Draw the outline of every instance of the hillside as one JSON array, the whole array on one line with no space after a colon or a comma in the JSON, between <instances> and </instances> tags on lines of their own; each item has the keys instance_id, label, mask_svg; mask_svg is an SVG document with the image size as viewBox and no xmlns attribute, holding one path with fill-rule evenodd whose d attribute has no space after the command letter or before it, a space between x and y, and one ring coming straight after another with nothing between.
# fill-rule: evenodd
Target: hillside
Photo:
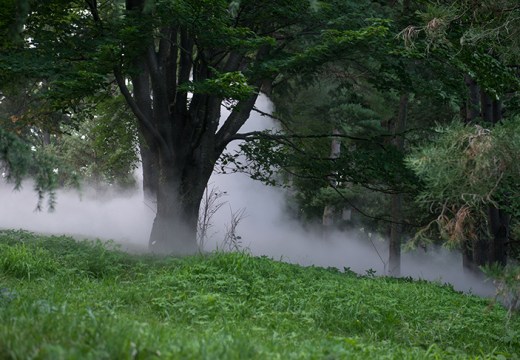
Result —
<instances>
[{"instance_id":1,"label":"hillside","mask_svg":"<svg viewBox=\"0 0 520 360\"><path fill-rule=\"evenodd\" d=\"M237 253L221 253L179 259L129 255L99 243L77 242L68 237L44 237L18 231L1 231L0 236L0 359L151 359L155 358L210 359L279 359L324 358L328 359L429 358L518 358L520 354L520 317L507 318L507 312L501 305L490 305L488 300L455 292L451 288L426 282L366 276L340 272L336 269L308 268Z\"/></svg>"}]
</instances>

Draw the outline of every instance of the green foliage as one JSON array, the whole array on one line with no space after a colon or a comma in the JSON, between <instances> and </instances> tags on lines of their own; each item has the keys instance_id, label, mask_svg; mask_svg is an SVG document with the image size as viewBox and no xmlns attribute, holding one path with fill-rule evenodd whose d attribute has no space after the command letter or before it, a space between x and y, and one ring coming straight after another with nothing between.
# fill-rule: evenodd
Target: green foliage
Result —
<instances>
[{"instance_id":1,"label":"green foliage","mask_svg":"<svg viewBox=\"0 0 520 360\"><path fill-rule=\"evenodd\" d=\"M465 125L459 120L453 122L450 126L437 129L438 136L430 142L418 148L406 158L406 163L426 185L417 200L437 214L441 214L439 218L441 227L447 231L445 238L458 241L476 236L477 219L486 216L480 213L490 204L497 205L509 211L514 217L518 216L519 202L517 180L520 175L520 168L517 158L520 148L520 118L516 117L487 129L479 125Z\"/></svg>"},{"instance_id":2,"label":"green foliage","mask_svg":"<svg viewBox=\"0 0 520 360\"><path fill-rule=\"evenodd\" d=\"M5 131L0 126L0 158L2 162L3 171L5 168L5 176L7 180L15 183L15 188L19 187L23 178L28 172L32 158L30 147L19 139L16 135Z\"/></svg>"},{"instance_id":3,"label":"green foliage","mask_svg":"<svg viewBox=\"0 0 520 360\"><path fill-rule=\"evenodd\" d=\"M30 16L26 19L24 32L26 47L14 53L0 57L0 75L15 77L26 76L47 78L49 88L45 95L55 109L76 107L81 99L109 85L115 65L122 64L126 73L135 72L133 60L152 41L157 40L163 35L159 29L185 29L196 46L195 63L201 62L210 67L221 62L227 52L234 51L244 56L245 62L252 62L259 48L279 46L271 34L289 39L298 37L307 24L312 24L315 19L326 27L326 11L312 11L307 1L286 1L274 4L268 1L242 1L230 4L223 0L185 1L148 1L143 13L123 11L124 5L118 1L109 1L98 3L99 22L93 21L94 17L86 2L77 0L71 1L56 0L44 2L33 2ZM259 78L254 74L260 67L246 67L243 75L239 71L223 72L214 71L212 76L199 82L195 71L194 82L190 84L180 84L179 91L192 91L230 98L243 98L251 94L251 78ZM350 41L362 41L375 34L379 34L385 26L376 25L358 31L336 30L323 36L330 41L328 53L337 45L347 46ZM286 59L299 51L300 47L285 52Z\"/></svg>"},{"instance_id":4,"label":"green foliage","mask_svg":"<svg viewBox=\"0 0 520 360\"><path fill-rule=\"evenodd\" d=\"M29 166L28 171L34 178L38 177L37 183L46 183L48 188L66 185L76 186L80 180L93 184L102 182L123 187L130 187L136 184L132 174L138 161L138 140L136 120L121 96L114 92L100 93L84 100L73 112L71 108L64 112L49 111L48 101L45 97L46 87L41 83L36 85L25 85L11 86L4 94L0 107L0 126L16 137L15 132L30 147L36 150L33 155L40 166ZM4 151L4 158L21 153L13 142L6 138L1 142L12 149ZM22 161L17 161L21 166Z\"/></svg>"},{"instance_id":5,"label":"green foliage","mask_svg":"<svg viewBox=\"0 0 520 360\"><path fill-rule=\"evenodd\" d=\"M255 88L247 84L247 78L239 71L236 72L216 73L215 78L207 79L201 82L190 82L186 84L182 84L179 89L181 91L192 92L194 93L215 95L227 100L244 100L250 97L254 93Z\"/></svg>"},{"instance_id":6,"label":"green foliage","mask_svg":"<svg viewBox=\"0 0 520 360\"><path fill-rule=\"evenodd\" d=\"M26 17L29 11L29 0L2 0L0 8L0 48L6 49L20 44L20 34Z\"/></svg>"},{"instance_id":7,"label":"green foliage","mask_svg":"<svg viewBox=\"0 0 520 360\"><path fill-rule=\"evenodd\" d=\"M517 75L515 69L484 51L474 51L470 53L462 52L459 54L458 58L462 64L460 64L461 68L474 78L480 86L488 91L493 97L498 98L514 89L520 88L520 80Z\"/></svg>"},{"instance_id":8,"label":"green foliage","mask_svg":"<svg viewBox=\"0 0 520 360\"><path fill-rule=\"evenodd\" d=\"M300 133L292 137L292 133L266 134L257 140L241 145L241 149L248 161L244 163L238 157L228 156L222 160L225 164L234 163L238 171L246 172L254 178L270 184L287 184L297 191L296 198L299 215L305 218L321 218L324 206L328 203L347 207L358 206L362 209L371 202L364 198L372 198L371 191L387 193L399 192L414 193L420 186L412 171L403 166L404 153L395 148L391 143L385 142L384 130L380 128L379 122L373 120L374 112L353 102L334 106L328 110L316 111L316 116L307 118L311 122L299 127ZM346 134L347 138L341 138L341 152L338 158L330 157L332 134L331 125L322 123L318 113L332 121L344 120L340 124L341 134ZM373 209L379 216L382 210L381 202L376 200ZM336 119L329 115L336 111ZM331 188L331 182L336 184L336 189ZM272 136L277 137L273 142ZM339 116L340 111L343 117Z\"/></svg>"},{"instance_id":9,"label":"green foliage","mask_svg":"<svg viewBox=\"0 0 520 360\"><path fill-rule=\"evenodd\" d=\"M428 192L423 194L423 201L433 200L439 202L446 201L450 203L463 203L469 206L476 206L498 200L497 192L509 177L517 178L520 174L520 170L516 157L520 148L520 139L517 134L520 129L520 118L498 124L492 129L487 129L477 125L465 125L459 120L453 122L449 127L437 129L438 137L432 142L418 149L406 159L406 163L426 184ZM511 199L518 198L510 193Z\"/></svg>"},{"instance_id":10,"label":"green foliage","mask_svg":"<svg viewBox=\"0 0 520 360\"><path fill-rule=\"evenodd\" d=\"M69 358L225 358L229 359L316 358L324 357L357 359L378 358L466 358L517 357L520 352L519 319L513 316L506 326L507 312L502 306L488 307L486 300L454 292L449 287L403 279L360 277L350 272L342 273L335 269L306 268L238 253L221 253L181 259L132 256L105 248L99 243L77 242L67 237L43 237L21 232L1 232L0 240L2 252L24 252L12 260L17 264L43 262L51 264L50 270L40 271L36 281L4 269L0 266L0 356L4 358L26 358L32 355L42 359ZM85 258L100 257L101 276L87 276Z\"/></svg>"},{"instance_id":11,"label":"green foliage","mask_svg":"<svg viewBox=\"0 0 520 360\"><path fill-rule=\"evenodd\" d=\"M337 59L340 54L347 51L353 47L361 45L365 45L375 42L384 37L388 34L388 28L383 20L377 20L375 25L365 27L365 28L354 30L327 30L321 32L321 38L317 40L319 44L306 49L302 52L290 58L285 62L281 63L280 68L275 71L289 71L294 74L303 74L313 70L317 66Z\"/></svg>"},{"instance_id":12,"label":"green foliage","mask_svg":"<svg viewBox=\"0 0 520 360\"><path fill-rule=\"evenodd\" d=\"M57 161L55 157L50 156L31 147L14 134L6 131L0 127L0 168L3 172L1 175L9 182L14 183L16 190L20 187L23 179L27 176L31 176L34 180L34 188L38 196L37 209L40 209L45 196L48 195L48 205L51 210L54 206L55 202L55 196L54 191L57 187Z\"/></svg>"},{"instance_id":13,"label":"green foliage","mask_svg":"<svg viewBox=\"0 0 520 360\"><path fill-rule=\"evenodd\" d=\"M74 169L74 174L70 171L62 173L60 179L62 183L74 183L79 180L91 185L106 184L115 185L125 189L136 185L133 173L138 163L138 140L136 120L127 108L121 97L108 97L97 103L96 108L85 114L76 115L82 118L78 125L72 126L62 125L62 135L56 138L52 146L47 146L44 150L58 158L63 167Z\"/></svg>"},{"instance_id":14,"label":"green foliage","mask_svg":"<svg viewBox=\"0 0 520 360\"><path fill-rule=\"evenodd\" d=\"M499 2L459 0L457 1L426 1L424 6L417 12L419 16L415 25L410 25L400 33L405 44L413 49L410 53L429 55L434 58L440 57L447 60L451 66L459 70L463 74L469 74L490 94L496 97L502 97L505 92L516 91L520 85L519 79L515 74L514 68L519 60L518 54L520 27L517 20L520 15L520 11L515 0L507 0Z\"/></svg>"},{"instance_id":15,"label":"green foliage","mask_svg":"<svg viewBox=\"0 0 520 360\"><path fill-rule=\"evenodd\" d=\"M359 192L359 189L348 188L344 189L335 189L328 187L324 187L319 189L319 191L311 200L309 205L318 207L322 210L326 205L339 206L345 206L345 199L350 199Z\"/></svg>"}]
</instances>

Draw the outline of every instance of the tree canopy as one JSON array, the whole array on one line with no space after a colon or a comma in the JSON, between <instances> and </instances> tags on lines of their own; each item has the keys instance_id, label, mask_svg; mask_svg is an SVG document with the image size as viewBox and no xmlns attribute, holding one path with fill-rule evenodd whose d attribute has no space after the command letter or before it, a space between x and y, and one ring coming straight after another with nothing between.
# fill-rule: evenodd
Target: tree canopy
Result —
<instances>
[{"instance_id":1,"label":"tree canopy","mask_svg":"<svg viewBox=\"0 0 520 360\"><path fill-rule=\"evenodd\" d=\"M156 204L157 212L150 238L150 248L157 252L193 253L196 249L196 228L203 193L215 167L224 168L235 162L235 171L246 171L255 178L293 188L295 213L302 221L323 222L328 217L343 218L340 226L355 227L357 221L391 235L394 248L407 238L458 238L458 245L477 248L474 238L502 238L502 248L512 253L514 233L518 232L517 169L519 98L518 49L520 9L515 1L364 1L142 0L62 0L38 1L7 1L0 13L1 52L0 57L0 117L3 160L15 180L29 169L26 149L42 149L83 177L128 186L138 157L142 162L145 192ZM273 100L279 132L239 132L249 117L261 91ZM242 149L248 160L240 165L238 155L224 153L230 141L244 141Z\"/></svg>"}]
</instances>

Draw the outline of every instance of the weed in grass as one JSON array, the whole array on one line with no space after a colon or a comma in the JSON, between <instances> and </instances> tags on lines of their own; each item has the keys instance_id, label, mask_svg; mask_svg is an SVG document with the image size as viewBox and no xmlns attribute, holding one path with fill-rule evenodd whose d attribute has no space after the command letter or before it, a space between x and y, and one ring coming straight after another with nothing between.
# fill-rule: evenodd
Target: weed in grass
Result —
<instances>
[{"instance_id":1,"label":"weed in grass","mask_svg":"<svg viewBox=\"0 0 520 360\"><path fill-rule=\"evenodd\" d=\"M0 244L0 271L6 274L22 279L26 279L30 280L44 275L50 273L55 273L57 270L57 263L51 253L44 249L31 249L23 243L12 246Z\"/></svg>"}]
</instances>

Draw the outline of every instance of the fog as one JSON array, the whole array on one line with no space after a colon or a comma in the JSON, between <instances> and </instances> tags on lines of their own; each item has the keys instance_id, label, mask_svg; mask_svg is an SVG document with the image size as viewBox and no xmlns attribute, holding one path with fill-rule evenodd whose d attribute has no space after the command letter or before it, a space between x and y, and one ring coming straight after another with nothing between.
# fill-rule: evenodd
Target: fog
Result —
<instances>
[{"instance_id":1,"label":"fog","mask_svg":"<svg viewBox=\"0 0 520 360\"><path fill-rule=\"evenodd\" d=\"M213 219L205 250L224 249L223 239L230 222L230 213L244 209L245 217L238 223L237 234L241 237L239 247L255 255L266 255L275 259L300 264L351 269L362 274L372 270L381 275L385 274L385 263L388 257L386 241L376 234L369 234L349 232L332 232L325 240L319 231L307 230L287 215L285 201L286 195L282 189L267 186L251 179L246 174L214 174L210 180L210 185L227 194L219 199L226 202ZM13 186L0 181L0 228L20 229L49 234L63 234L89 238L112 239L129 250L146 249L148 238L155 213L152 205L144 203L142 191L122 194L109 188L101 194L93 190L83 189L81 195L76 191L58 191L55 212L35 211L37 197L28 180L20 191L14 191ZM489 296L495 293L492 284L463 273L461 255L441 248L403 253L402 262L402 275L445 283L449 282L458 290ZM275 123L269 118L255 113L241 131L249 131L274 127ZM261 96L257 105L262 111L271 112L269 100ZM233 151L237 144L232 144L228 151Z\"/></svg>"}]
</instances>

